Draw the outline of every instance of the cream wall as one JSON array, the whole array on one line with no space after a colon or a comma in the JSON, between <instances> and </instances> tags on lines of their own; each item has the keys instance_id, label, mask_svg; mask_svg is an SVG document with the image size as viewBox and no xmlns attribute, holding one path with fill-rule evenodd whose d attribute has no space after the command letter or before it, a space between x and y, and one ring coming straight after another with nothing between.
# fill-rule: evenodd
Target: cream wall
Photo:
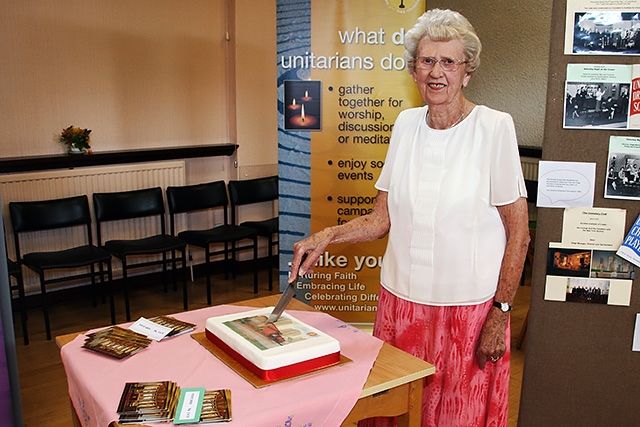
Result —
<instances>
[{"instance_id":1,"label":"cream wall","mask_svg":"<svg viewBox=\"0 0 640 427\"><path fill-rule=\"evenodd\" d=\"M275 2L264 2L258 8L253 0L191 0L184 2L169 0L12 0L4 2L0 19L0 52L2 60L0 112L4 124L0 127L0 157L4 158L65 153L65 148L55 140L61 130L71 124L92 129L92 146L95 152L133 149L201 145L231 142L241 145L236 157L189 160L187 166L189 183L241 177L233 164L236 159L244 178L277 172L277 104L275 52ZM236 116L242 117L236 129Z\"/></svg>"},{"instance_id":2,"label":"cream wall","mask_svg":"<svg viewBox=\"0 0 640 427\"><path fill-rule=\"evenodd\" d=\"M92 0L16 1L5 2L0 19L0 37L4 70L0 82L3 125L0 131L4 157L62 153L65 148L53 141L62 128L71 124L92 129L92 144L95 151L125 150L129 148L158 147L226 142L228 133L227 124L226 94L217 86L225 80L225 23L224 2L201 0L189 1L192 7L184 8L183 3L169 0Z\"/></svg>"},{"instance_id":3,"label":"cream wall","mask_svg":"<svg viewBox=\"0 0 640 427\"><path fill-rule=\"evenodd\" d=\"M236 0L236 59L235 63L237 118L237 140L240 146L238 151L239 179L252 178L277 174L278 153L277 148L277 124L278 120L277 107L276 29L276 1L261 0L261 1Z\"/></svg>"},{"instance_id":4,"label":"cream wall","mask_svg":"<svg viewBox=\"0 0 640 427\"><path fill-rule=\"evenodd\" d=\"M507 112L513 116L520 145L542 147L545 113L552 0L528 0L524 1L502 0L481 1L455 0L427 0L427 8L455 9L467 17L475 28L483 44L480 67L465 92L468 98L474 102Z\"/></svg>"},{"instance_id":5,"label":"cream wall","mask_svg":"<svg viewBox=\"0 0 640 427\"><path fill-rule=\"evenodd\" d=\"M63 153L65 149L54 140L62 128L71 124L92 129L92 144L95 151L125 150L131 148L180 146L234 142L240 145L236 158L189 162L189 182L207 179L210 169L223 179L255 177L277 173L277 114L275 1L225 0L191 0L187 3L170 0L10 0L4 2L0 19L0 51L3 69L0 75L0 113L4 123L0 128L0 158ZM551 0L532 0L514 3L507 0L493 0L490 5L457 0L428 0L428 7L449 7L463 12L476 27L485 46L481 66L466 93L473 101L510 112L514 117L521 145L541 146L545 101Z\"/></svg>"}]
</instances>

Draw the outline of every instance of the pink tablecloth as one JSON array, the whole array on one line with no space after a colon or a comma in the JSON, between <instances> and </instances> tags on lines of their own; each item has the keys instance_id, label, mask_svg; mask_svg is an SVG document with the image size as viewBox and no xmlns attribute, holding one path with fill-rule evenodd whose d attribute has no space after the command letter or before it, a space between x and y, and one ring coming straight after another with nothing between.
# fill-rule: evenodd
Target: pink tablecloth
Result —
<instances>
[{"instance_id":1,"label":"pink tablecloth","mask_svg":"<svg viewBox=\"0 0 640 427\"><path fill-rule=\"evenodd\" d=\"M82 335L63 347L61 353L67 376L71 400L82 425L88 427L107 427L110 422L119 419L116 410L125 382L176 381L180 387L204 387L208 390L230 389L232 393L232 421L226 425L260 427L284 427L339 426L354 406L382 344L380 340L324 313L300 311L286 311L296 318L315 327L339 340L341 344L341 353L354 361L321 372L257 389L238 375L187 334L151 344L147 349L124 360L113 359L81 348L86 337ZM196 332L203 332L206 318L249 310L254 308L224 305L175 314L176 318L196 324Z\"/></svg>"}]
</instances>

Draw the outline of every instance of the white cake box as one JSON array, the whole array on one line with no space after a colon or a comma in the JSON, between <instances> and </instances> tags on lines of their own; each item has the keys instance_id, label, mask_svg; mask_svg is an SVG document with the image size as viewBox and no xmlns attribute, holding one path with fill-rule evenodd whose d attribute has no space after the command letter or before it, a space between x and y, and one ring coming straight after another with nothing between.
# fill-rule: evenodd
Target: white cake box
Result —
<instances>
[{"instance_id":1,"label":"white cake box","mask_svg":"<svg viewBox=\"0 0 640 427\"><path fill-rule=\"evenodd\" d=\"M260 309L209 318L206 322L205 331L207 338L261 379L270 381L292 377L340 363L340 345L339 341L315 328L296 319L285 312L275 324L265 325L265 321L274 308L270 307Z\"/></svg>"}]
</instances>

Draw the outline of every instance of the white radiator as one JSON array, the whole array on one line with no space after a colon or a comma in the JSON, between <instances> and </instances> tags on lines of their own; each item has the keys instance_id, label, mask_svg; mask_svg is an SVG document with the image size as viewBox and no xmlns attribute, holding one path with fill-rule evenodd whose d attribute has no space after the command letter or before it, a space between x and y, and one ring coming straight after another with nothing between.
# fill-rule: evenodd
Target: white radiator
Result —
<instances>
[{"instance_id":1,"label":"white radiator","mask_svg":"<svg viewBox=\"0 0 640 427\"><path fill-rule=\"evenodd\" d=\"M155 187L180 186L185 184L185 161L160 162L100 167L94 167L26 173L0 175L0 193L2 197L2 211L5 222L7 253L11 259L16 260L13 237L8 206L10 201L31 201L55 199L87 194L92 211L92 194L99 192L112 192L134 190ZM69 229L60 231L25 233L21 239L21 248L23 252L60 249L63 241L66 248L71 244L84 244L84 230ZM128 221L119 221L106 224L104 235L111 239L116 238L141 237L160 230L154 221L145 218ZM29 293L39 292L39 282L36 274L23 267L25 290ZM115 258L113 263L114 273L118 273L121 267ZM95 238L95 219L93 220L94 244L98 244ZM169 231L167 220L167 233Z\"/></svg>"},{"instance_id":2,"label":"white radiator","mask_svg":"<svg viewBox=\"0 0 640 427\"><path fill-rule=\"evenodd\" d=\"M524 178L527 180L538 181L538 173L539 159L535 158L527 157L520 157L521 163ZM537 221L537 210L533 203L529 203L529 221Z\"/></svg>"},{"instance_id":3,"label":"white radiator","mask_svg":"<svg viewBox=\"0 0 640 427\"><path fill-rule=\"evenodd\" d=\"M538 167L539 159L535 158L527 157L520 157L523 174L525 179L527 180L538 181Z\"/></svg>"}]
</instances>

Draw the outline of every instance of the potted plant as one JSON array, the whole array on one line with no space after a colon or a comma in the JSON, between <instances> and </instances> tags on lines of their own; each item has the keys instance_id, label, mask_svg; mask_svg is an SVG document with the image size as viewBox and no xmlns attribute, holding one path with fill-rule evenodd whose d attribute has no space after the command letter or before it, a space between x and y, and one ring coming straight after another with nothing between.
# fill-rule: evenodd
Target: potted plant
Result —
<instances>
[{"instance_id":1,"label":"potted plant","mask_svg":"<svg viewBox=\"0 0 640 427\"><path fill-rule=\"evenodd\" d=\"M73 126L69 126L60 133L59 141L65 144L70 154L83 154L90 151L90 137L91 129L83 129Z\"/></svg>"}]
</instances>

